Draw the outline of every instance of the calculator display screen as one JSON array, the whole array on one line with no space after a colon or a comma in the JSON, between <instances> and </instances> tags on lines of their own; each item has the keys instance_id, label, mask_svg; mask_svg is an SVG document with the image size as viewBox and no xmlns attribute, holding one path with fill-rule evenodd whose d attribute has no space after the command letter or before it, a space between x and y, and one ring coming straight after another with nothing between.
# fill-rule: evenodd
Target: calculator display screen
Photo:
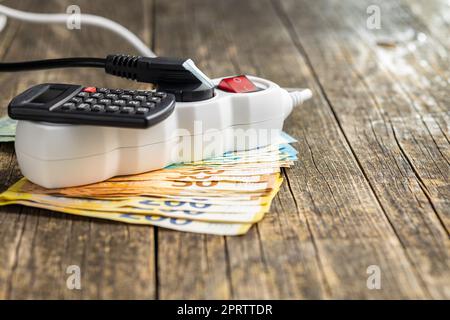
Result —
<instances>
[{"instance_id":1,"label":"calculator display screen","mask_svg":"<svg viewBox=\"0 0 450 320\"><path fill-rule=\"evenodd\" d=\"M54 88L50 88L35 98L30 102L35 103L44 103L44 104L53 100L59 96L67 90L65 89Z\"/></svg>"}]
</instances>

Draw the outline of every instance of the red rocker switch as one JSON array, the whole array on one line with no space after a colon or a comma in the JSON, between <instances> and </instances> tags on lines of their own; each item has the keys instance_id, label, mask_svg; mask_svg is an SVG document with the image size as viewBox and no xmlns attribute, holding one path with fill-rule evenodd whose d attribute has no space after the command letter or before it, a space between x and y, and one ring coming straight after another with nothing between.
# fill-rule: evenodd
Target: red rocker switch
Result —
<instances>
[{"instance_id":1,"label":"red rocker switch","mask_svg":"<svg viewBox=\"0 0 450 320\"><path fill-rule=\"evenodd\" d=\"M258 89L245 75L242 75L238 76L227 78L222 79L218 86L219 89L225 91L235 93L245 93L258 91Z\"/></svg>"}]
</instances>

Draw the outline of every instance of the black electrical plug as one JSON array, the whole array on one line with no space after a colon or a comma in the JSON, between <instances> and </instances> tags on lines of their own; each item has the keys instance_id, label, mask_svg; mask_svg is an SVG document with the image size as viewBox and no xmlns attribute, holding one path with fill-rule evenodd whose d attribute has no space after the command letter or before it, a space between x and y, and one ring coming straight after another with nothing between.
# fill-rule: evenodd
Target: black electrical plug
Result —
<instances>
[{"instance_id":1,"label":"black electrical plug","mask_svg":"<svg viewBox=\"0 0 450 320\"><path fill-rule=\"evenodd\" d=\"M105 71L109 74L141 82L152 83L156 85L159 90L168 92L174 94L177 101L184 101L184 102L205 100L214 97L214 85L209 78L200 71L195 65L191 59L184 59L161 57L155 57L155 58L125 55L107 55L105 66Z\"/></svg>"}]
</instances>

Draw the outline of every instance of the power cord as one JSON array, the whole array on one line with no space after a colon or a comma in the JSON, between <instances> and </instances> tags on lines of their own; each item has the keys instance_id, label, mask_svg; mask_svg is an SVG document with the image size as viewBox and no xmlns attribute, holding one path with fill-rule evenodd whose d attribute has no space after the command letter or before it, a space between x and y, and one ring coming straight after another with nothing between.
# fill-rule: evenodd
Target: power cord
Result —
<instances>
[{"instance_id":1,"label":"power cord","mask_svg":"<svg viewBox=\"0 0 450 320\"><path fill-rule=\"evenodd\" d=\"M99 16L80 13L80 20L82 25L90 25L100 27L111 31L122 37L130 43L141 55L149 57L154 57L157 55L132 32L118 23L109 19ZM52 14L32 13L10 8L0 4L0 17L4 17L4 16L15 19L35 23L41 23L46 24L50 23L65 24L71 18L71 14ZM6 23L5 18L0 18L0 27L4 27Z\"/></svg>"},{"instance_id":2,"label":"power cord","mask_svg":"<svg viewBox=\"0 0 450 320\"><path fill-rule=\"evenodd\" d=\"M106 59L101 58L79 57L75 57L73 58L50 59L44 60L39 60L20 62L14 62L0 63L0 72L9 72L26 71L46 69L62 68L75 67L89 67L104 68L105 66Z\"/></svg>"},{"instance_id":3,"label":"power cord","mask_svg":"<svg viewBox=\"0 0 450 320\"><path fill-rule=\"evenodd\" d=\"M11 72L47 69L77 67L83 67L104 68L105 72L109 74L140 82L160 84L205 84L210 87L214 87L210 79L200 71L190 59L183 59L163 57L146 57L116 54L114 55L109 55L105 58L78 57L70 58L40 60L19 62L0 63L0 72Z\"/></svg>"}]
</instances>

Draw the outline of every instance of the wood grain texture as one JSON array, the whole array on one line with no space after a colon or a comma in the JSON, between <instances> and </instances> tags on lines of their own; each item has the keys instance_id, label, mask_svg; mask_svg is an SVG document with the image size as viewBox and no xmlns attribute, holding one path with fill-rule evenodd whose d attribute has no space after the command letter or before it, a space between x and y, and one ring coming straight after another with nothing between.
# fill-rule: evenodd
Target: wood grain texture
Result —
<instances>
[{"instance_id":1,"label":"wood grain texture","mask_svg":"<svg viewBox=\"0 0 450 320\"><path fill-rule=\"evenodd\" d=\"M433 110L431 104L423 105L424 93L434 92L435 96L425 95L432 100L439 95L440 86L424 88L413 76L427 77L414 59L418 52L427 50L432 56L432 49L414 49L412 54L391 52L386 53L376 46L376 35L366 29L364 15L350 13L355 12L363 13L373 1L349 6L330 6L326 1L317 1L315 7L306 14L301 8L307 3L288 2L283 9L288 28L292 28L291 36L299 38L298 45L314 68L316 76L355 156L369 182L384 213L405 250L419 280L433 298L442 298L448 295L450 288L448 274L450 245L447 226L448 216L449 166L446 158L437 145L424 117L433 118L435 114L443 119L448 118L448 112L439 109L438 104ZM379 31L395 37L394 29L402 31L405 27L396 18L394 9L388 10L382 6L383 27ZM320 26L322 32L308 32L313 24ZM448 101L441 101L442 108L448 107ZM400 41L398 46L401 50L406 45ZM434 131L442 139L443 133ZM443 145L448 151L448 143ZM409 25L414 25L410 20Z\"/></svg>"},{"instance_id":2,"label":"wood grain texture","mask_svg":"<svg viewBox=\"0 0 450 320\"><path fill-rule=\"evenodd\" d=\"M6 5L38 12L63 12L68 4L78 4L83 12L102 14L127 26L161 55L190 57L211 77L245 73L265 77L286 87L310 87L314 93L313 100L295 110L286 123L285 130L298 139L299 160L294 167L283 171L284 182L266 218L242 237L222 237L183 233L143 226L132 226L17 206L0 207L0 298L51 298L226 299L288 298L292 299L341 298L450 298L450 192L449 183L450 167L448 69L449 18L436 14L445 2L434 0L430 5L417 1L318 1L234 0L211 2L207 0L147 1L115 1L111 6L105 1L39 1L3 1ZM127 44L108 32L91 27L71 32L60 26L32 25L11 21L0 35L0 57L5 61L67 56L103 56L109 53L134 51ZM1 102L4 107L12 97L27 87L40 82L69 82L112 87L146 87L105 75L101 70L78 69L0 75ZM12 143L0 144L0 179L2 191L20 177ZM65 283L67 266L76 264L82 268L82 290L67 290ZM379 5L382 11L382 29L368 30L366 8L371 4ZM368 290L366 269L371 265L380 266L382 279L382 290ZM378 45L381 40L394 43L390 48Z\"/></svg>"},{"instance_id":3,"label":"wood grain texture","mask_svg":"<svg viewBox=\"0 0 450 320\"><path fill-rule=\"evenodd\" d=\"M154 230L150 227L134 226L92 219L74 217L48 211L16 206L1 207L0 224L0 258L0 298L23 299L38 298L63 299L97 298L104 299L128 299L133 298L150 299L156 296L154 257ZM126 43L118 49L109 32L93 28L70 31L61 26L51 26L14 23L7 25L6 33L15 33L14 41L7 39L9 45L6 49L2 46L0 53L4 51L3 61L25 60L66 56L103 56L110 52L134 52ZM12 97L29 86L41 82L62 82L119 87L136 85L123 80L107 76L102 71L89 69L61 70L0 75L0 84L2 88L1 103L5 106ZM125 24L147 42L150 42L149 33L151 14L151 7L146 6L146 11L142 11L142 2L137 2L138 6L119 13L110 6L91 6L89 1L76 1L81 8L89 8L90 12L104 15ZM1 144L1 175L2 191L20 177L12 144ZM53 1L40 2L32 1L10 2L4 4L37 12L63 12L72 1L64 3ZM71 265L78 265L81 269L81 290L68 290L66 286L66 268Z\"/></svg>"}]
</instances>

